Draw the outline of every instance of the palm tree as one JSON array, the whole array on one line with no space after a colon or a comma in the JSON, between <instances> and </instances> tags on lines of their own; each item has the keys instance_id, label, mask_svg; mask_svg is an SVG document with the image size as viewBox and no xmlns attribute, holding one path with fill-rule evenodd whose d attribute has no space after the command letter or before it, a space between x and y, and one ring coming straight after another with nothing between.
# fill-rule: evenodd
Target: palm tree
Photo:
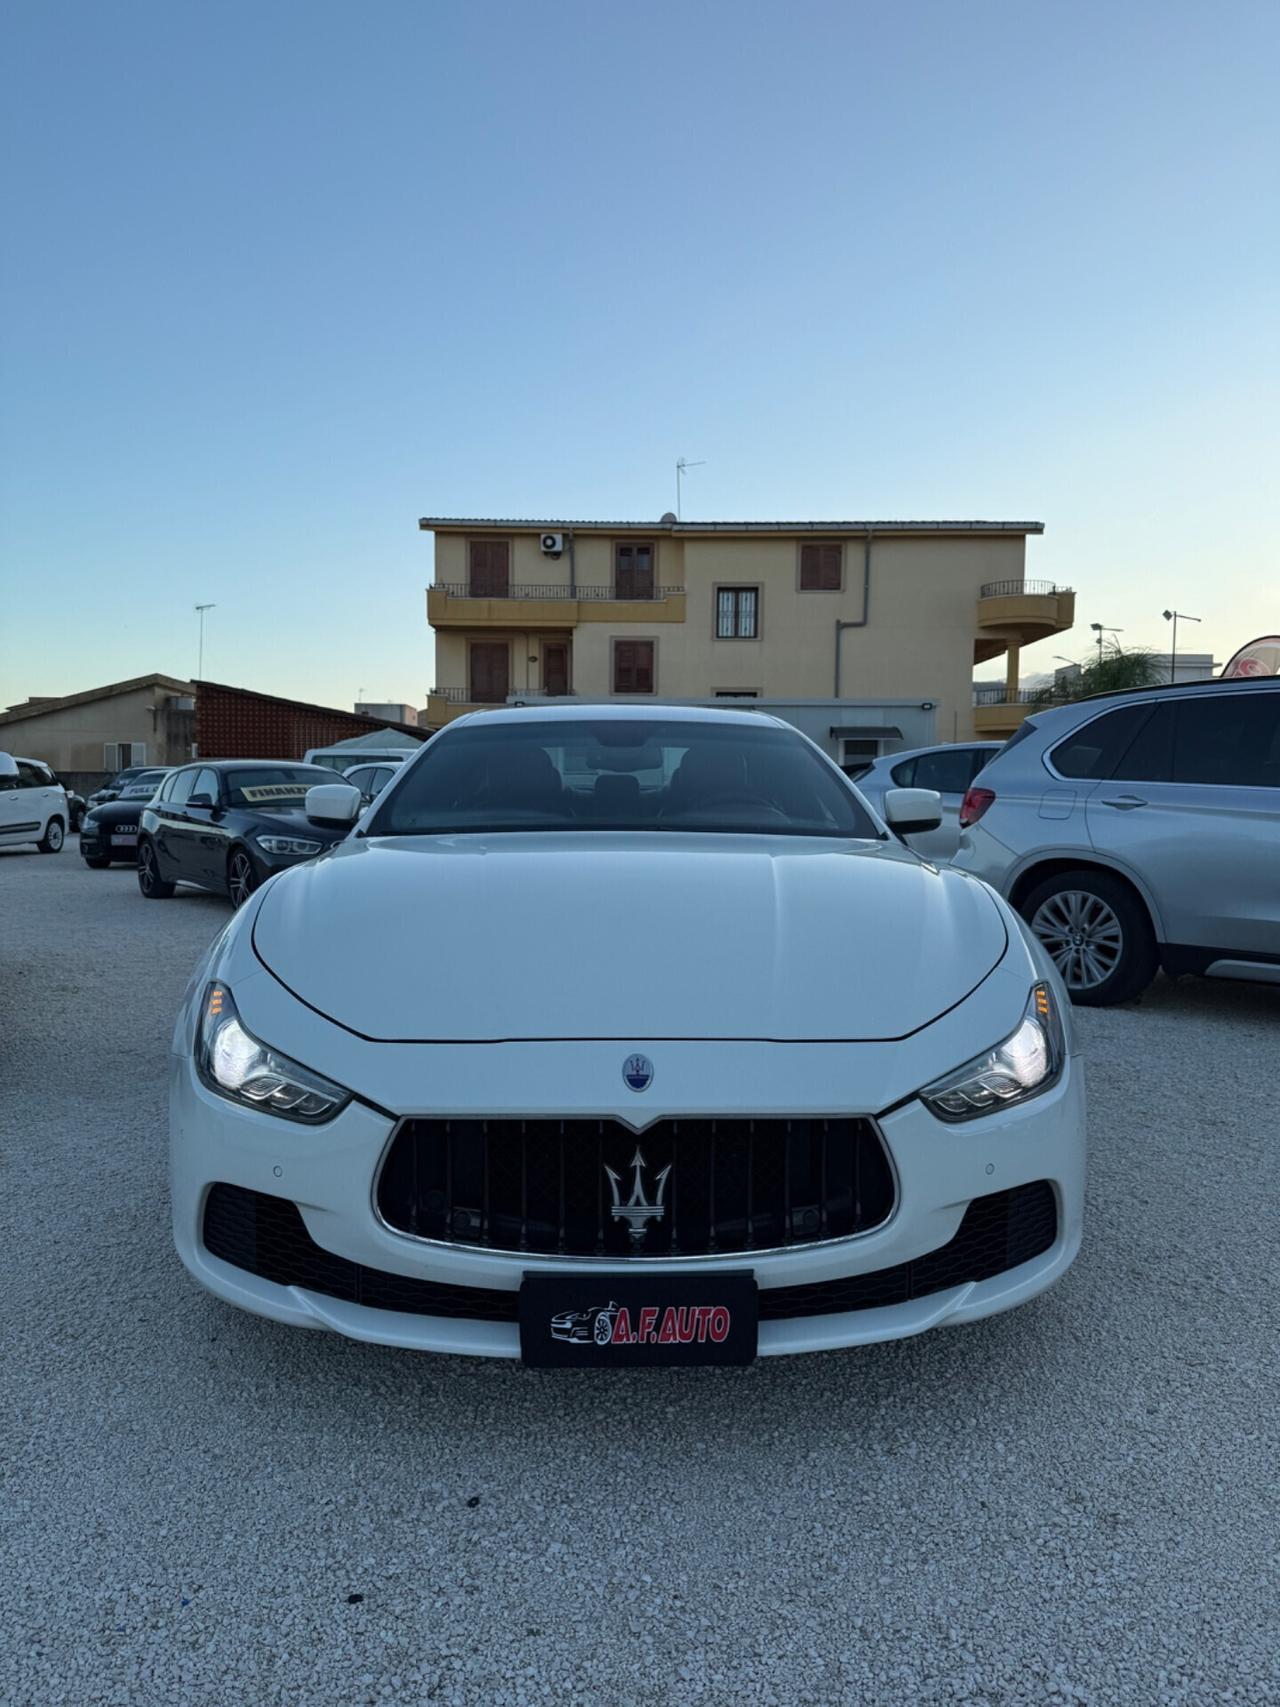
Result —
<instances>
[{"instance_id":1,"label":"palm tree","mask_svg":"<svg viewBox=\"0 0 1280 1707\"><path fill-rule=\"evenodd\" d=\"M1033 703L1044 706L1074 702L1093 695L1161 685L1166 679L1165 666L1153 651L1141 648L1125 650L1113 642L1112 649L1084 662L1073 675L1067 675L1039 690Z\"/></svg>"}]
</instances>

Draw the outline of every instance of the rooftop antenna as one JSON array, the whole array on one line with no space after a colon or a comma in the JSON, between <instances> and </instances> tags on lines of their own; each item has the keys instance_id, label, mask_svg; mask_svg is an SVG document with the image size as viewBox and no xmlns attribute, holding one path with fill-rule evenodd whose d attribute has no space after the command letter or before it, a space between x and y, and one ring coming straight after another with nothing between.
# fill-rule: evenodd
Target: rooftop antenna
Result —
<instances>
[{"instance_id":1,"label":"rooftop antenna","mask_svg":"<svg viewBox=\"0 0 1280 1707\"><path fill-rule=\"evenodd\" d=\"M682 456L675 462L677 495L676 516L679 521L682 517L681 503L682 499L682 478L688 469L706 465L705 459L691 462Z\"/></svg>"},{"instance_id":2,"label":"rooftop antenna","mask_svg":"<svg viewBox=\"0 0 1280 1707\"><path fill-rule=\"evenodd\" d=\"M205 619L205 613L216 606L214 602L208 603L197 603L194 608L199 618L199 644L197 680L203 680L203 662Z\"/></svg>"}]
</instances>

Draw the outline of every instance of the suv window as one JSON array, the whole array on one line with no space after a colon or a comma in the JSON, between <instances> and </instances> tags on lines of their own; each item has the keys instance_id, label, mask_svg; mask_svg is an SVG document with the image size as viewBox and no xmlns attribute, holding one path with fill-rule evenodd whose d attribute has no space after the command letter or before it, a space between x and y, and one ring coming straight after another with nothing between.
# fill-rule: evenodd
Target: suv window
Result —
<instances>
[{"instance_id":1,"label":"suv window","mask_svg":"<svg viewBox=\"0 0 1280 1707\"><path fill-rule=\"evenodd\" d=\"M1251 692L1197 697L1176 704L1171 780L1183 783L1202 783L1251 787L1280 787L1280 692Z\"/></svg>"},{"instance_id":2,"label":"suv window","mask_svg":"<svg viewBox=\"0 0 1280 1707\"><path fill-rule=\"evenodd\" d=\"M19 786L25 788L46 788L52 786L52 779L42 766L30 761L18 760Z\"/></svg>"},{"instance_id":3,"label":"suv window","mask_svg":"<svg viewBox=\"0 0 1280 1707\"><path fill-rule=\"evenodd\" d=\"M1139 781L1168 781L1171 771L1175 706L1167 700L1156 706L1151 716L1139 730L1127 749L1110 771L1111 777L1118 780Z\"/></svg>"},{"instance_id":4,"label":"suv window","mask_svg":"<svg viewBox=\"0 0 1280 1707\"><path fill-rule=\"evenodd\" d=\"M1151 701L1115 709L1092 719L1072 732L1050 751L1049 757L1058 773L1066 778L1095 781L1110 777L1115 767L1151 714Z\"/></svg>"},{"instance_id":5,"label":"suv window","mask_svg":"<svg viewBox=\"0 0 1280 1707\"><path fill-rule=\"evenodd\" d=\"M893 772L894 780L901 786L911 786L934 790L943 794L964 794L975 772L975 757L986 758L985 754L977 755L968 747L957 747L920 755L901 770L911 770L911 782L903 783L897 772Z\"/></svg>"}]
</instances>

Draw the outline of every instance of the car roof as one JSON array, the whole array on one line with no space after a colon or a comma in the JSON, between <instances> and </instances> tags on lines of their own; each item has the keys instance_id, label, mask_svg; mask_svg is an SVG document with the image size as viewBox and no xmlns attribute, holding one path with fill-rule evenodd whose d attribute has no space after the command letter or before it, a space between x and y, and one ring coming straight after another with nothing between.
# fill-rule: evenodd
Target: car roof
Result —
<instances>
[{"instance_id":1,"label":"car roof","mask_svg":"<svg viewBox=\"0 0 1280 1707\"><path fill-rule=\"evenodd\" d=\"M1152 684L1147 686L1106 691L1084 696L1081 700L1067 703L1078 704L1148 695L1179 694L1198 691L1215 691L1247 688L1251 691L1262 689L1280 689L1280 677L1217 677L1191 681ZM1042 709L1057 709L1051 703Z\"/></svg>"},{"instance_id":2,"label":"car roof","mask_svg":"<svg viewBox=\"0 0 1280 1707\"><path fill-rule=\"evenodd\" d=\"M951 742L937 742L911 749L896 750L882 755L874 761L874 765L892 765L913 757L956 749L986 749L997 750L1004 745L1003 741L986 738L975 738L970 740L964 739Z\"/></svg>"},{"instance_id":3,"label":"car roof","mask_svg":"<svg viewBox=\"0 0 1280 1707\"><path fill-rule=\"evenodd\" d=\"M492 723L633 721L651 723L682 723L697 722L711 724L731 723L754 727L764 723L797 733L794 725L763 710L684 705L662 702L653 705L580 702L573 705L549 705L504 706L472 712L452 721L442 733L481 721L487 726Z\"/></svg>"},{"instance_id":4,"label":"car roof","mask_svg":"<svg viewBox=\"0 0 1280 1707\"><path fill-rule=\"evenodd\" d=\"M196 759L180 768L207 768L219 772L232 768L239 769L276 769L284 767L312 770L321 770L327 768L300 760L282 759L242 759L202 760Z\"/></svg>"}]
</instances>

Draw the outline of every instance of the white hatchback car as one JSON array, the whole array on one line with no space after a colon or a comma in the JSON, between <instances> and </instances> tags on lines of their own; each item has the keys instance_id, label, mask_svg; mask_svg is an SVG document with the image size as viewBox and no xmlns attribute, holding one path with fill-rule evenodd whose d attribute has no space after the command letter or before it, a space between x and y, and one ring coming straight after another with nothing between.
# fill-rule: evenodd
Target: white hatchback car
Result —
<instances>
[{"instance_id":1,"label":"white hatchback car","mask_svg":"<svg viewBox=\"0 0 1280 1707\"><path fill-rule=\"evenodd\" d=\"M41 853L56 853L63 847L70 814L65 790L50 768L41 761L0 753L0 847L34 843Z\"/></svg>"},{"instance_id":2,"label":"white hatchback car","mask_svg":"<svg viewBox=\"0 0 1280 1707\"><path fill-rule=\"evenodd\" d=\"M980 881L925 863L871 813L836 765L791 726L752 712L611 706L496 710L458 720L401 770L370 810L340 781L310 791L307 810L320 822L356 821L354 833L312 862L272 878L242 907L194 975L174 1033L171 1069L171 1181L176 1247L193 1276L223 1299L277 1320L389 1344L576 1366L724 1362L894 1338L1008 1309L1056 1282L1080 1244L1085 1155L1083 1075L1058 974L1016 914ZM885 817L902 834L937 821L937 797L906 789L887 796Z\"/></svg>"}]
</instances>

